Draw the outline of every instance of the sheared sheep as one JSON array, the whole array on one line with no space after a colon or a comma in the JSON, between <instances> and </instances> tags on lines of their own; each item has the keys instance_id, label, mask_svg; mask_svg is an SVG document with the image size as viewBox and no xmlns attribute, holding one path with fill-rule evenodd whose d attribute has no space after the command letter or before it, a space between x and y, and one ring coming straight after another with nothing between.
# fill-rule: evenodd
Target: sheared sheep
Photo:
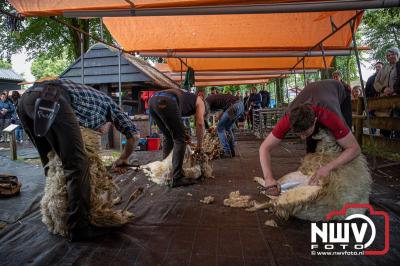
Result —
<instances>
[{"instance_id":1,"label":"sheared sheep","mask_svg":"<svg viewBox=\"0 0 400 266\"><path fill-rule=\"evenodd\" d=\"M254 207L248 209L250 212L258 209L271 208L279 218L288 219L290 215L305 220L316 221L325 220L327 214L332 211L342 209L345 203L368 203L371 189L371 178L365 157L361 154L352 161L341 167L332 171L328 177L319 180L319 185L315 186L308 185L309 178L322 166L333 160L339 156L342 150L333 137L327 130L321 130L314 138L319 140L315 153L307 154L304 158L301 165L297 171L286 175L279 179L277 183L286 184L292 182L300 184L276 197L271 197L270 201L263 203L255 203ZM366 209L350 209L347 214L364 213ZM259 178L254 178L261 184L263 184L263 180ZM334 217L337 219L342 219L345 217Z\"/></svg>"},{"instance_id":2,"label":"sheared sheep","mask_svg":"<svg viewBox=\"0 0 400 266\"><path fill-rule=\"evenodd\" d=\"M195 154L192 150L188 144L186 148L183 165L182 167L184 176L187 178L196 179L200 178L201 176L208 177L212 177L212 168L208 156L204 154L200 157ZM173 151L164 159L165 160L152 162L148 164L141 166L144 172L149 178L149 180L157 184L162 185L168 185L172 177L172 157Z\"/></svg>"},{"instance_id":3,"label":"sheared sheep","mask_svg":"<svg viewBox=\"0 0 400 266\"><path fill-rule=\"evenodd\" d=\"M99 157L100 141L100 133L85 128L81 128L83 138L87 155L89 159L89 166L91 191L90 208L90 222L94 225L102 227L110 227L123 225L130 221L133 215L127 211L128 203L123 210L115 210L111 207L119 200L112 199L112 195L116 193L118 189L117 185L113 182L112 178L108 173ZM53 151L48 154L49 160L48 164L49 168L46 180L45 192L41 202L42 222L46 224L49 231L55 234L59 234L65 236L67 232L66 220L67 200L66 180L64 174L61 161ZM143 191L140 188L133 193L129 202L138 196Z\"/></svg>"}]
</instances>

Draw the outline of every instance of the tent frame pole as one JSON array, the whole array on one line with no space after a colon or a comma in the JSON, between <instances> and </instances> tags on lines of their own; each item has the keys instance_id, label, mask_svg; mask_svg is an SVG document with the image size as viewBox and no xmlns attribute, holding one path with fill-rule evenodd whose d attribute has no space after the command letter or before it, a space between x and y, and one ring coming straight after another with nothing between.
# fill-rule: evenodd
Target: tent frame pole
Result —
<instances>
[{"instance_id":1,"label":"tent frame pole","mask_svg":"<svg viewBox=\"0 0 400 266\"><path fill-rule=\"evenodd\" d=\"M259 58L292 57L301 57L305 56L312 57L319 57L324 55L327 56L343 56L350 55L353 49L351 48L347 48L345 49L335 49L324 51L282 51L230 51L226 52L222 51L214 52L216 51L175 51L171 50L164 52L151 52L153 51L145 52L137 52L143 57L152 57L175 58ZM363 47L358 48L361 49L368 49Z\"/></svg>"},{"instance_id":2,"label":"tent frame pole","mask_svg":"<svg viewBox=\"0 0 400 266\"><path fill-rule=\"evenodd\" d=\"M80 48L81 58L81 83L84 84L85 84L84 73L84 48L83 35L81 32L79 35L80 42L80 46L81 50Z\"/></svg>"},{"instance_id":3,"label":"tent frame pole","mask_svg":"<svg viewBox=\"0 0 400 266\"><path fill-rule=\"evenodd\" d=\"M353 45L355 49L354 49L357 65L360 79L360 83L363 94L362 96L364 105L364 110L366 114L366 120L369 133L370 140L371 146L375 147L374 137L372 133L371 125L370 116L368 105L368 101L367 100L366 95L363 78L362 75L360 59L359 54L357 47L357 43L355 35L355 19L349 23L351 29ZM372 157L373 157L373 169L376 169L377 165L375 152Z\"/></svg>"},{"instance_id":4,"label":"tent frame pole","mask_svg":"<svg viewBox=\"0 0 400 266\"><path fill-rule=\"evenodd\" d=\"M363 11L357 11L355 15L338 27L333 31L325 37L319 42L308 50L311 51L315 48L317 47L332 36L346 26L352 21L356 21L354 20L359 16L365 12ZM291 70L295 69L306 57L307 56L304 56L293 66Z\"/></svg>"},{"instance_id":5,"label":"tent frame pole","mask_svg":"<svg viewBox=\"0 0 400 266\"><path fill-rule=\"evenodd\" d=\"M106 10L86 10L64 11L63 14L64 17L133 17L146 16L174 16L197 15L216 15L239 14L258 14L281 13L317 12L328 11L360 10L395 7L400 6L400 0L370 0L366 1L358 0L338 0L336 1L330 1L321 3L309 1L290 3L260 4L227 5L176 7L162 8L148 8L138 9L132 8L128 9Z\"/></svg>"},{"instance_id":6,"label":"tent frame pole","mask_svg":"<svg viewBox=\"0 0 400 266\"><path fill-rule=\"evenodd\" d=\"M120 49L118 52L118 90L119 106L122 111L122 89L121 72L121 56L122 52ZM119 146L121 153L123 149L122 146L122 135L119 131Z\"/></svg>"},{"instance_id":7,"label":"tent frame pole","mask_svg":"<svg viewBox=\"0 0 400 266\"><path fill-rule=\"evenodd\" d=\"M324 67L325 75L328 76L328 69L326 59L324 47L322 43L321 42L320 46L322 53L323 60L324 64Z\"/></svg>"}]
</instances>

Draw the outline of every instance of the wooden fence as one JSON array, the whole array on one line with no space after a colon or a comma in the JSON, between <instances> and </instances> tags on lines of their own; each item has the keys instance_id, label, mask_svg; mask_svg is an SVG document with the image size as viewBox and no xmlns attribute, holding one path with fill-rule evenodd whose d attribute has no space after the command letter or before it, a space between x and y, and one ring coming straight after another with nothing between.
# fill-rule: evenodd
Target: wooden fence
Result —
<instances>
[{"instance_id":1,"label":"wooden fence","mask_svg":"<svg viewBox=\"0 0 400 266\"><path fill-rule=\"evenodd\" d=\"M355 132L355 136L360 145L365 144L370 144L370 136L363 133L363 128L367 128L367 123L366 114L364 111L364 105L362 97L352 101L353 119L353 124ZM393 96L374 98L368 99L368 110L374 110L379 116L379 113L385 110L392 108L400 108L400 95L395 95L397 96ZM400 130L400 118L389 117L373 116L375 117L370 117L371 127L372 128L388 130ZM400 152L400 139L391 139L380 136L373 136L375 145L378 150L396 152Z\"/></svg>"}]
</instances>

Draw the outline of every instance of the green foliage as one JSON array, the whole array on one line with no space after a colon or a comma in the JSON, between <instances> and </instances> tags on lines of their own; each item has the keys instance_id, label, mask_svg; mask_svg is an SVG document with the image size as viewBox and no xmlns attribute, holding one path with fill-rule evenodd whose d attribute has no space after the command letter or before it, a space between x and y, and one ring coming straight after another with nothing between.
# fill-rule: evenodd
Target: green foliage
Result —
<instances>
[{"instance_id":1,"label":"green foliage","mask_svg":"<svg viewBox=\"0 0 400 266\"><path fill-rule=\"evenodd\" d=\"M349 84L353 81L357 80L359 79L358 74L358 70L356 62L356 58L353 54L352 56L346 56L336 57L335 60L334 68L335 70L339 70L342 74L342 80Z\"/></svg>"},{"instance_id":2,"label":"green foliage","mask_svg":"<svg viewBox=\"0 0 400 266\"><path fill-rule=\"evenodd\" d=\"M386 9L370 10L366 11L363 21L363 25L361 31L363 35L363 43L369 46L372 50L373 55L373 59L381 61L386 63L386 50L391 47L400 47L400 8L392 8Z\"/></svg>"},{"instance_id":3,"label":"green foliage","mask_svg":"<svg viewBox=\"0 0 400 266\"><path fill-rule=\"evenodd\" d=\"M12 67L11 63L8 63L10 62L4 60L0 60L0 68L7 69L12 69Z\"/></svg>"},{"instance_id":4,"label":"green foliage","mask_svg":"<svg viewBox=\"0 0 400 266\"><path fill-rule=\"evenodd\" d=\"M25 19L22 24L22 29L18 32L10 32L7 26L6 20L6 16L2 15L0 18L0 49L0 58L9 58L13 54L24 49L26 50L30 58L34 59L45 52L49 58L54 57L59 57L61 54L66 56L68 60L72 60L77 59L80 55L81 48L80 43L80 34L58 22L48 17L30 17ZM59 19L100 39L101 35L100 18L86 19L82 19L58 17ZM84 51L97 42L85 35L83 37ZM112 43L112 38L106 27L103 27L104 39L107 43ZM14 12L13 8L5 1L0 1L0 8L9 11Z\"/></svg>"},{"instance_id":5,"label":"green foliage","mask_svg":"<svg viewBox=\"0 0 400 266\"><path fill-rule=\"evenodd\" d=\"M67 60L67 56L63 55L57 57L53 57L48 54L41 53L36 59L32 62L31 71L33 75L36 79L39 79L43 77L53 76L57 76L61 74L68 66L71 62Z\"/></svg>"}]
</instances>

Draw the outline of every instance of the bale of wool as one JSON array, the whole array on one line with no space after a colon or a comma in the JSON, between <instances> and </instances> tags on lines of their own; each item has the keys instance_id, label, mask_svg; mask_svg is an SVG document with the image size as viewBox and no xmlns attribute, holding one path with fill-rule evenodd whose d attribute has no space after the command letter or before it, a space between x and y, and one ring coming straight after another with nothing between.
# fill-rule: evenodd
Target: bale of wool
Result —
<instances>
[{"instance_id":1,"label":"bale of wool","mask_svg":"<svg viewBox=\"0 0 400 266\"><path fill-rule=\"evenodd\" d=\"M91 224L101 227L107 227L120 226L130 221L133 215L126 211L127 207L122 210L117 210L113 209L114 204L120 201L117 197L113 199L113 195L118 195L118 188L104 166L99 156L101 135L97 132L86 128L81 128L82 135L85 146L85 150L89 160L89 174L91 188L90 205L90 220ZM46 181L45 192L41 202L42 221L46 224L49 230L53 233L65 236L67 232L66 221L67 197L66 182L61 161L54 151L48 154L49 159L48 168L49 166L48 175Z\"/></svg>"},{"instance_id":2,"label":"bale of wool","mask_svg":"<svg viewBox=\"0 0 400 266\"><path fill-rule=\"evenodd\" d=\"M325 220L328 213L334 210L340 210L347 203L369 203L369 197L371 189L371 177L365 157L362 154L350 162L337 169L333 170L328 176L319 180L319 184L315 186L308 185L309 179L319 168L337 158L340 154L342 149L330 133L325 130L320 130L320 132L314 137L319 140L315 154L307 154L303 159L298 171L285 175L277 181L282 185L291 182L296 182L300 184L276 197L271 197L270 201L263 203L255 203L254 207L248 209L252 211L265 208L271 208L275 211L276 215L284 219L294 216L301 219L313 221L320 221ZM366 209L349 209L347 215L359 213L364 213ZM337 216L335 219L343 219L344 217Z\"/></svg>"},{"instance_id":3,"label":"bale of wool","mask_svg":"<svg viewBox=\"0 0 400 266\"><path fill-rule=\"evenodd\" d=\"M250 199L251 197L247 195L242 195L241 196L240 191L234 191L229 194L229 198L228 199L224 199L223 204L226 206L236 208L248 208L253 206L254 205L254 201L250 201Z\"/></svg>"},{"instance_id":4,"label":"bale of wool","mask_svg":"<svg viewBox=\"0 0 400 266\"><path fill-rule=\"evenodd\" d=\"M198 155L194 153L189 145L187 145L186 148L183 165L182 167L183 173L186 178L194 179L198 179L202 176L207 177L212 177L212 168L211 163L207 155ZM172 176L172 162L173 150L164 160L160 161L155 161L145 165L141 166L141 168L150 181L160 185L167 185L170 183Z\"/></svg>"}]
</instances>

